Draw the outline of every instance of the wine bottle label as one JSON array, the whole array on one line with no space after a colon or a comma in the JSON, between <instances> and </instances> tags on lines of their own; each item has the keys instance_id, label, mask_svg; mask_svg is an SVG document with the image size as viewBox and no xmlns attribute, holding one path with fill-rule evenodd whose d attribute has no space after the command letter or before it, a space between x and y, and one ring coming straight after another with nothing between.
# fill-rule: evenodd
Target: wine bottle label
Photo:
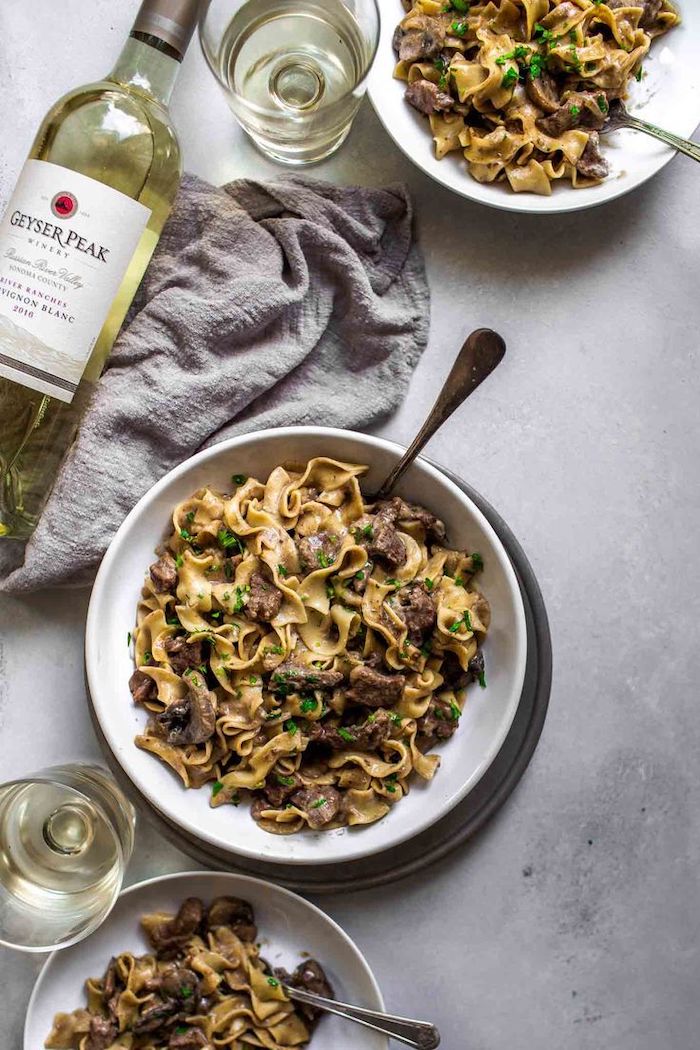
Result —
<instances>
[{"instance_id":1,"label":"wine bottle label","mask_svg":"<svg viewBox=\"0 0 700 1050\"><path fill-rule=\"evenodd\" d=\"M71 402L88 360L152 212L147 207L107 185L59 165L39 160L27 161L0 226L0 375L64 402Z\"/></svg>"}]
</instances>

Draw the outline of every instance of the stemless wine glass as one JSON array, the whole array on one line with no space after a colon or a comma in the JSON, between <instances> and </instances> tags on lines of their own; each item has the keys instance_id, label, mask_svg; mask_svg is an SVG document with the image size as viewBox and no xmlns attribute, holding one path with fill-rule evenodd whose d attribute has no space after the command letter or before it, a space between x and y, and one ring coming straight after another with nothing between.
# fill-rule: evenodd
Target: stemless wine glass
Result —
<instances>
[{"instance_id":1,"label":"stemless wine glass","mask_svg":"<svg viewBox=\"0 0 700 1050\"><path fill-rule=\"evenodd\" d=\"M204 55L240 124L264 153L285 164L302 165L316 162L332 154L344 141L366 89L366 81L379 41L379 14L377 0L210 0L200 15L200 38Z\"/></svg>"},{"instance_id":2,"label":"stemless wine glass","mask_svg":"<svg viewBox=\"0 0 700 1050\"><path fill-rule=\"evenodd\" d=\"M0 786L0 944L27 952L42 952L65 947L86 937L107 917L117 898L133 847L135 820L134 809L108 774L99 767L75 764L49 768Z\"/></svg>"}]
</instances>

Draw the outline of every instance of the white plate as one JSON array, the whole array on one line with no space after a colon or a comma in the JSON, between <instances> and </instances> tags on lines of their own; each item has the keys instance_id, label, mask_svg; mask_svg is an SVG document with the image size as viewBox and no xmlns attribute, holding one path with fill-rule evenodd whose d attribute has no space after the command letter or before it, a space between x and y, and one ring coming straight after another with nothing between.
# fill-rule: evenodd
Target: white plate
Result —
<instances>
[{"instance_id":1,"label":"white plate","mask_svg":"<svg viewBox=\"0 0 700 1050\"><path fill-rule=\"evenodd\" d=\"M113 911L100 929L78 945L53 953L40 972L28 1006L24 1034L24 1050L40 1050L49 1032L56 1012L68 1012L85 1005L84 982L88 976L102 976L111 957L124 950L139 955L151 950L139 924L142 915L158 910L175 911L187 896L198 896L206 903L218 895L234 895L249 901L254 909L265 959L272 965L293 969L301 960L301 952L307 952L324 967L339 1000L380 1011L385 1011L382 995L368 964L357 947L338 925L316 907L294 894L261 880L232 874L192 872L162 876L134 885L121 894ZM385 1037L327 1014L321 1021L309 1045L315 1050L388 1050Z\"/></svg>"},{"instance_id":2,"label":"white plate","mask_svg":"<svg viewBox=\"0 0 700 1050\"><path fill-rule=\"evenodd\" d=\"M507 184L480 184L469 175L461 152L456 151L439 160L435 156L428 120L404 101L405 83L393 78L395 58L391 43L394 29L404 14L401 0L381 0L381 33L378 51L369 79L368 90L374 108L387 131L407 157L433 179L462 196L503 210L538 213L559 213L584 209L615 199L647 181L673 158L676 152L642 133L624 130L603 137L603 151L611 166L611 174L602 184L583 189L573 189L569 183L555 183L551 197L512 192ZM642 81L631 85L629 107L631 112L685 138L691 137L700 122L700 3L696 0L686 0L678 5L683 17L682 24L652 44L651 52L644 64L645 75Z\"/></svg>"},{"instance_id":3,"label":"white plate","mask_svg":"<svg viewBox=\"0 0 700 1050\"><path fill-rule=\"evenodd\" d=\"M132 629L144 575L155 557L154 550L166 534L174 506L205 484L226 489L234 472L265 479L274 466L290 459L298 461L321 455L372 466L364 485L369 492L384 478L402 451L397 445L380 438L329 428L295 427L264 431L226 441L202 452L171 471L142 498L117 531L98 572L89 607L86 632L86 660L88 680L96 717L116 759L145 797L171 821L204 842L229 851L273 863L302 864L336 863L367 856L397 845L439 820L470 791L493 761L510 728L522 690L526 658L526 627L520 590L510 561L493 529L475 505L449 479L423 460L416 461L398 489L401 495L431 508L445 520L450 545L481 551L486 562L480 583L492 606L493 621L486 643L487 689L471 686L458 733L439 748L443 764L429 785L412 779L410 792L381 821L368 826L276 836L263 831L249 816L248 806L210 808L208 789L186 790L178 777L152 754L138 749L132 741L146 723L146 712L132 702L127 682L134 668L126 637Z\"/></svg>"}]
</instances>

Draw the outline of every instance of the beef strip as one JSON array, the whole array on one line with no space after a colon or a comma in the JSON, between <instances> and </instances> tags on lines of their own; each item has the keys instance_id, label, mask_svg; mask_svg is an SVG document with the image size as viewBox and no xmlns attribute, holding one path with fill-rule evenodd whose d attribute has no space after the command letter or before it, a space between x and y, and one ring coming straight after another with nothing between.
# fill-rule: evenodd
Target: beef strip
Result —
<instances>
[{"instance_id":1,"label":"beef strip","mask_svg":"<svg viewBox=\"0 0 700 1050\"><path fill-rule=\"evenodd\" d=\"M608 115L607 100L602 92L597 93L589 92L572 92L557 110L548 116L539 118L536 122L537 127L548 136L558 137L567 131L577 127L599 129L604 125ZM604 108L601 108L600 99L604 99Z\"/></svg>"},{"instance_id":2,"label":"beef strip","mask_svg":"<svg viewBox=\"0 0 700 1050\"><path fill-rule=\"evenodd\" d=\"M639 24L641 28L652 28L657 18L663 7L663 0L607 0L607 5L612 9L617 9L623 7L640 7L643 9Z\"/></svg>"},{"instance_id":3,"label":"beef strip","mask_svg":"<svg viewBox=\"0 0 700 1050\"><path fill-rule=\"evenodd\" d=\"M404 31L400 25L397 25L392 36L392 47L396 55L398 56L400 52L400 47L402 39L403 39Z\"/></svg>"},{"instance_id":4,"label":"beef strip","mask_svg":"<svg viewBox=\"0 0 700 1050\"><path fill-rule=\"evenodd\" d=\"M282 603L282 592L261 574L256 572L250 577L250 591L245 609L247 616L256 621L269 622L278 614Z\"/></svg>"},{"instance_id":5,"label":"beef strip","mask_svg":"<svg viewBox=\"0 0 700 1050\"><path fill-rule=\"evenodd\" d=\"M309 736L312 742L335 751L341 751L350 749L369 752L377 751L382 743L389 737L391 724L389 717L385 711L381 710L361 724L343 726L331 725L325 725L319 721L311 723L309 729Z\"/></svg>"},{"instance_id":6,"label":"beef strip","mask_svg":"<svg viewBox=\"0 0 700 1050\"><path fill-rule=\"evenodd\" d=\"M85 1043L85 1050L106 1050L111 1047L118 1035L118 1025L113 1021L93 1014L90 1019L87 1039Z\"/></svg>"},{"instance_id":7,"label":"beef strip","mask_svg":"<svg viewBox=\"0 0 700 1050\"><path fill-rule=\"evenodd\" d=\"M426 634L432 631L436 623L437 617L435 603L425 587L422 583L412 582L397 592L398 612L405 622L409 639L415 646L420 646Z\"/></svg>"},{"instance_id":8,"label":"beef strip","mask_svg":"<svg viewBox=\"0 0 700 1050\"><path fill-rule=\"evenodd\" d=\"M369 707L391 707L401 699L406 679L404 674L391 674L383 673L369 665L363 664L352 669L349 678L351 689L346 692L346 697L356 703Z\"/></svg>"},{"instance_id":9,"label":"beef strip","mask_svg":"<svg viewBox=\"0 0 700 1050\"><path fill-rule=\"evenodd\" d=\"M204 1050L205 1047L208 1050L211 1046L203 1032L200 1028L192 1027L183 1032L175 1031L171 1033L168 1045L168 1050Z\"/></svg>"},{"instance_id":10,"label":"beef strip","mask_svg":"<svg viewBox=\"0 0 700 1050\"><path fill-rule=\"evenodd\" d=\"M136 669L129 679L129 686L133 699L135 703L143 703L157 698L157 686L154 680L140 670Z\"/></svg>"},{"instance_id":11,"label":"beef strip","mask_svg":"<svg viewBox=\"0 0 700 1050\"><path fill-rule=\"evenodd\" d=\"M204 660L203 649L203 640L199 639L189 642L185 636L171 636L164 640L163 645L172 669L176 674L181 675L188 669L201 666Z\"/></svg>"},{"instance_id":12,"label":"beef strip","mask_svg":"<svg viewBox=\"0 0 700 1050\"><path fill-rule=\"evenodd\" d=\"M598 132L592 131L589 136L589 139L583 153L579 159L576 166L577 170L585 177L598 180L606 178L609 173L609 166L608 162L601 153L599 147L600 141Z\"/></svg>"},{"instance_id":13,"label":"beef strip","mask_svg":"<svg viewBox=\"0 0 700 1050\"><path fill-rule=\"evenodd\" d=\"M284 777L281 781L278 774L273 773L269 775L264 788L264 793L271 807L276 808L280 808L295 791L301 786L301 781L295 773ZM289 781L292 783L285 783Z\"/></svg>"},{"instance_id":14,"label":"beef strip","mask_svg":"<svg viewBox=\"0 0 700 1050\"><path fill-rule=\"evenodd\" d=\"M290 660L279 665L272 674L269 685L270 691L287 694L293 691L325 690L332 689L342 681L344 677L343 672L331 670L323 670L301 664L296 664Z\"/></svg>"},{"instance_id":15,"label":"beef strip","mask_svg":"<svg viewBox=\"0 0 700 1050\"><path fill-rule=\"evenodd\" d=\"M147 1006L133 1023L131 1029L136 1036L149 1033L160 1033L172 1027L180 1019L181 1011L181 1004L173 999L166 999Z\"/></svg>"},{"instance_id":16,"label":"beef strip","mask_svg":"<svg viewBox=\"0 0 700 1050\"><path fill-rule=\"evenodd\" d=\"M432 698L424 715L417 720L418 735L417 739L420 746L427 748L442 740L449 739L455 732L459 723L459 719L454 717L454 713L449 704L436 698Z\"/></svg>"},{"instance_id":17,"label":"beef strip","mask_svg":"<svg viewBox=\"0 0 700 1050\"><path fill-rule=\"evenodd\" d=\"M421 113L428 115L438 112L445 112L451 109L455 103L451 95L443 91L434 82L423 79L419 79L410 84L407 88L405 94L406 101Z\"/></svg>"},{"instance_id":18,"label":"beef strip","mask_svg":"<svg viewBox=\"0 0 700 1050\"><path fill-rule=\"evenodd\" d=\"M310 826L315 830L331 822L339 811L341 803L341 795L336 789L328 785L320 785L318 786L308 786L297 791L292 797L292 803L305 813Z\"/></svg>"},{"instance_id":19,"label":"beef strip","mask_svg":"<svg viewBox=\"0 0 700 1050\"><path fill-rule=\"evenodd\" d=\"M454 690L463 689L471 683L478 680L485 670L483 651L479 648L474 657L469 661L467 670L463 671L453 653L446 653L441 670L446 684Z\"/></svg>"},{"instance_id":20,"label":"beef strip","mask_svg":"<svg viewBox=\"0 0 700 1050\"><path fill-rule=\"evenodd\" d=\"M174 701L162 712L155 716L155 724L163 732L168 743L177 746L203 743L214 735L216 724L216 696L208 690L203 674L190 668L183 676L189 692L184 698Z\"/></svg>"},{"instance_id":21,"label":"beef strip","mask_svg":"<svg viewBox=\"0 0 700 1050\"><path fill-rule=\"evenodd\" d=\"M210 905L207 916L207 927L211 929L217 926L227 926L243 941L253 943L257 937L257 928L255 923L253 909L247 901L231 896L221 896L213 900Z\"/></svg>"},{"instance_id":22,"label":"beef strip","mask_svg":"<svg viewBox=\"0 0 700 1050\"><path fill-rule=\"evenodd\" d=\"M534 104L548 114L553 114L559 109L561 102L555 78L543 69L538 77L533 77L528 74L525 87L527 95Z\"/></svg>"},{"instance_id":23,"label":"beef strip","mask_svg":"<svg viewBox=\"0 0 700 1050\"><path fill-rule=\"evenodd\" d=\"M393 521L406 522L418 522L424 527L428 537L437 542L443 542L447 536L444 524L436 515L422 506L409 503L398 497L393 497L387 501L382 501L377 504L377 512L381 514L389 513Z\"/></svg>"},{"instance_id":24,"label":"beef strip","mask_svg":"<svg viewBox=\"0 0 700 1050\"><path fill-rule=\"evenodd\" d=\"M435 19L425 18L425 28L412 28L404 31L398 45L398 54L401 61L412 63L434 59L439 55L445 42L445 31L440 22Z\"/></svg>"},{"instance_id":25,"label":"beef strip","mask_svg":"<svg viewBox=\"0 0 700 1050\"><path fill-rule=\"evenodd\" d=\"M337 535L324 532L320 532L299 538L297 544L301 567L307 573L326 567L334 562L340 548L340 540Z\"/></svg>"},{"instance_id":26,"label":"beef strip","mask_svg":"<svg viewBox=\"0 0 700 1050\"><path fill-rule=\"evenodd\" d=\"M357 542L364 544L371 559L378 559L383 563L393 568L399 567L405 563L407 556L405 544L396 530L397 508L390 502L384 504L381 508L373 517L360 519L353 530Z\"/></svg>"},{"instance_id":27,"label":"beef strip","mask_svg":"<svg viewBox=\"0 0 700 1050\"><path fill-rule=\"evenodd\" d=\"M195 897L191 897L184 900L175 916L171 919L159 924L148 931L148 937L152 946L160 958L165 959L175 955L182 950L190 939L198 932L204 916L204 907L201 900Z\"/></svg>"},{"instance_id":28,"label":"beef strip","mask_svg":"<svg viewBox=\"0 0 700 1050\"><path fill-rule=\"evenodd\" d=\"M283 968L274 969L275 977L284 984L330 999L334 999L334 991L323 969L317 961L311 958L301 962L291 975ZM295 1010L300 1011L313 1028L322 1012L315 1007L305 1004L295 1003Z\"/></svg>"},{"instance_id":29,"label":"beef strip","mask_svg":"<svg viewBox=\"0 0 700 1050\"><path fill-rule=\"evenodd\" d=\"M172 998L176 1000L182 1000L182 1008L185 1013L194 1013L198 1007L200 994L200 982L196 973L186 967L174 965L158 976L158 990L163 998Z\"/></svg>"},{"instance_id":30,"label":"beef strip","mask_svg":"<svg viewBox=\"0 0 700 1050\"><path fill-rule=\"evenodd\" d=\"M352 590L359 594L363 594L366 588L368 580L373 570L373 564L369 559L362 568L355 575L350 582L350 586Z\"/></svg>"},{"instance_id":31,"label":"beef strip","mask_svg":"<svg viewBox=\"0 0 700 1050\"><path fill-rule=\"evenodd\" d=\"M169 552L165 552L158 561L151 565L149 571L150 577L157 592L162 593L174 591L177 585L178 577L176 562Z\"/></svg>"}]
</instances>

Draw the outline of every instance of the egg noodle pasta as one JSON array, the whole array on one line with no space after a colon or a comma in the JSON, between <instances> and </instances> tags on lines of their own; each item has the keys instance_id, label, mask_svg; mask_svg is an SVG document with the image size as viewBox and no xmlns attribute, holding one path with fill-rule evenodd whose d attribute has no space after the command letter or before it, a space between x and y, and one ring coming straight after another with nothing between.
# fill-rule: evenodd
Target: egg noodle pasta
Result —
<instances>
[{"instance_id":1,"label":"egg noodle pasta","mask_svg":"<svg viewBox=\"0 0 700 1050\"><path fill-rule=\"evenodd\" d=\"M359 483L367 467L319 457L306 463L275 467L266 481L234 474L230 494L203 488L174 508L171 531L145 581L133 636L136 669L129 683L134 700L149 711L149 721L135 743L172 767L187 788L211 787L211 806L224 807L250 796L252 817L269 833L290 834L304 829L369 824L383 817L408 792L411 775L430 781L440 764L432 747L456 731L469 682L486 683L481 645L490 625L490 606L473 581L484 564L479 553L448 548L443 523L431 512L398 498L366 504Z\"/></svg>"},{"instance_id":2,"label":"egg noodle pasta","mask_svg":"<svg viewBox=\"0 0 700 1050\"><path fill-rule=\"evenodd\" d=\"M272 968L260 956L254 913L248 901L226 895L213 900L207 908L198 897L187 898L174 916L164 911L144 916L140 922L153 951L140 957L125 951L111 959L102 978L89 978L86 983L87 1006L68 1013L58 1013L44 1045L49 1050L214 1050L215 1046L238 1050L261 1047L267 1050L287 1050L308 1044L320 1015L317 1010L290 1002L281 982L330 998L334 993L319 963L307 957L293 973Z\"/></svg>"},{"instance_id":3,"label":"egg noodle pasta","mask_svg":"<svg viewBox=\"0 0 700 1050\"><path fill-rule=\"evenodd\" d=\"M669 0L506 0L470 3L465 0L417 0L403 4L407 11L394 34L395 76L407 82L406 100L428 118L438 160L451 152L462 151L470 175L480 183L506 182L513 191L550 195L553 181L566 180L575 188L598 183L609 174L609 165L600 150L599 132L607 119L611 103L626 97L631 80L644 77L643 63L654 39L674 27L681 19Z\"/></svg>"}]
</instances>

